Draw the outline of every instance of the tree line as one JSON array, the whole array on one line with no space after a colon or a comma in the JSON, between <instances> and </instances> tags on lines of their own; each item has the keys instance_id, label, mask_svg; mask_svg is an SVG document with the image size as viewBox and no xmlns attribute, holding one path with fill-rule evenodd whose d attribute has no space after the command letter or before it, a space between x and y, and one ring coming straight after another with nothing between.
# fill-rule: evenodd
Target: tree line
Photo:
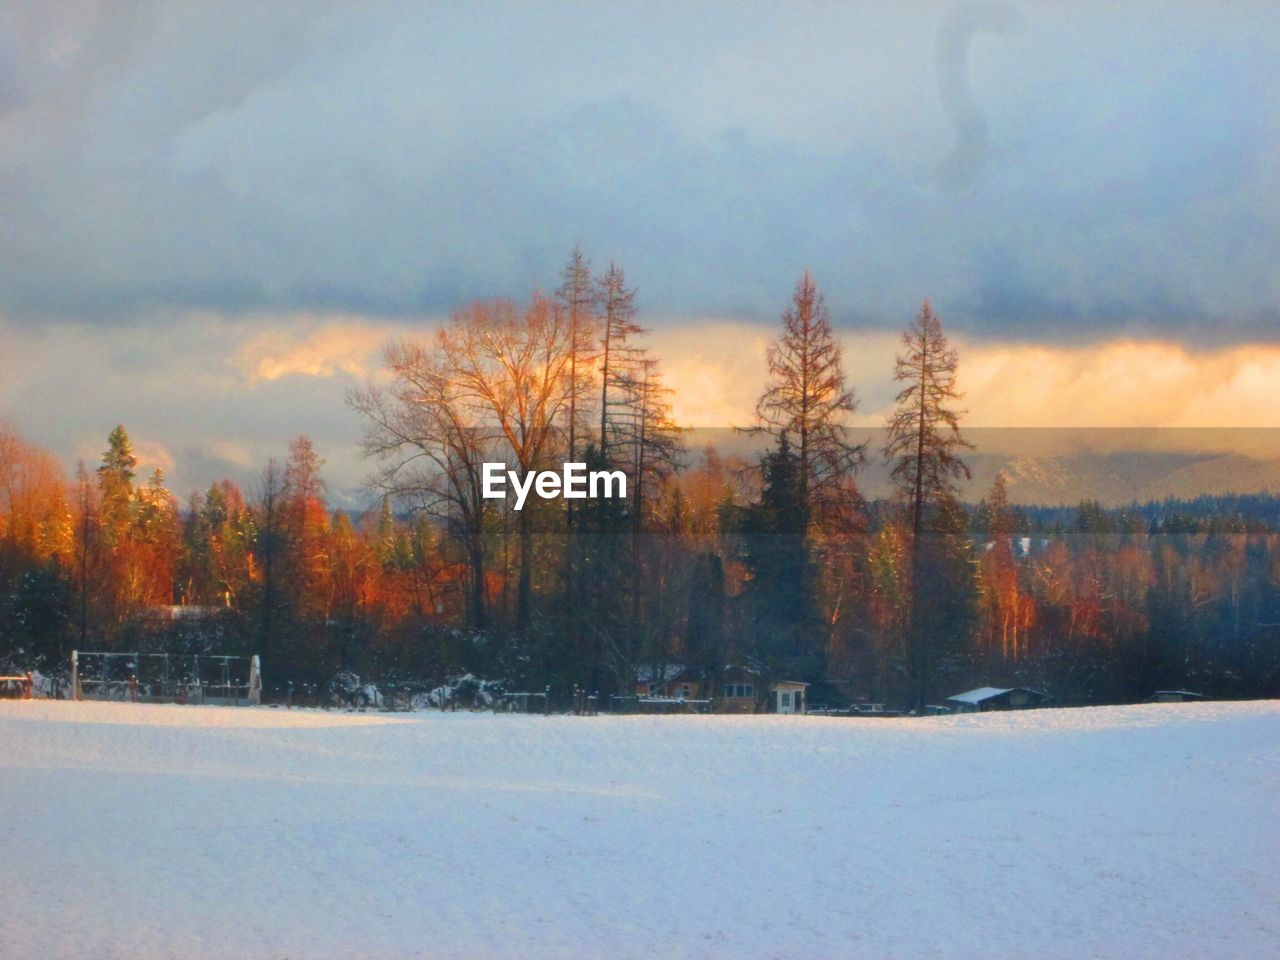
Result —
<instances>
[{"instance_id":1,"label":"tree line","mask_svg":"<svg viewBox=\"0 0 1280 960\"><path fill-rule=\"evenodd\" d=\"M260 653L270 685L325 683L342 671L388 685L428 687L466 672L523 689L576 686L603 693L630 692L641 669L679 663L713 680L725 666L750 666L766 678L811 682L810 702L866 699L919 710L971 685L1035 685L1066 703L1132 701L1160 687L1188 687L1227 697L1280 694L1280 541L1254 504L1212 501L1116 511L1089 502L1069 511L1011 505L1003 476L977 505L960 502L958 483L967 478L957 355L927 300L905 329L892 375L900 388L879 450L856 437L850 423L858 405L822 293L807 273L799 280L781 319L752 423L740 427L758 454L689 448L689 434L671 419L670 391L638 317L638 293L615 263L600 274L575 250L550 294L464 305L431 337L386 346L387 384L351 391L347 401L362 425L372 508L362 514L329 508L320 455L303 436L246 491L226 479L178 504L158 469L143 479L125 427L110 432L101 462L67 480L56 461L8 428L0 430L0 668L64 672L70 648ZM519 476L572 461L628 475L626 500L530 500L522 511L483 496L482 464L499 460ZM896 494L870 503L858 490L858 471L873 456L888 463ZM159 615L174 604L202 615L177 618Z\"/></svg>"}]
</instances>

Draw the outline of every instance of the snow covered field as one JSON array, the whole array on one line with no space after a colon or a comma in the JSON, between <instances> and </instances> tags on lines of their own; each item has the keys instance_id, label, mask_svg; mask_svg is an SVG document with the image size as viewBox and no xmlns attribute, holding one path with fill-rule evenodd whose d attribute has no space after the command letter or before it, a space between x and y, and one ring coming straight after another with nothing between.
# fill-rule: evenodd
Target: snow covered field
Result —
<instances>
[{"instance_id":1,"label":"snow covered field","mask_svg":"<svg viewBox=\"0 0 1280 960\"><path fill-rule=\"evenodd\" d=\"M453 714L397 715L0 701L0 956L91 958L558 958L562 957L1011 958L1280 957L1280 702L1172 704L907 720L734 717L555 718Z\"/></svg>"}]
</instances>

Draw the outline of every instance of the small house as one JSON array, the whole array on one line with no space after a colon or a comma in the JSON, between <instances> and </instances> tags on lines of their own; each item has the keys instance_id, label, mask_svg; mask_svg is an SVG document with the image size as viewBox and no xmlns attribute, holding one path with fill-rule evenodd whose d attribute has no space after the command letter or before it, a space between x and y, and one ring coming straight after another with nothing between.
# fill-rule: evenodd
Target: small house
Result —
<instances>
[{"instance_id":1,"label":"small house","mask_svg":"<svg viewBox=\"0 0 1280 960\"><path fill-rule=\"evenodd\" d=\"M699 698L702 690L702 683L689 668L680 664L666 664L643 668L638 672L636 680L636 695L640 697L687 700Z\"/></svg>"},{"instance_id":2,"label":"small house","mask_svg":"<svg viewBox=\"0 0 1280 960\"><path fill-rule=\"evenodd\" d=\"M779 681L771 684L770 689L773 701L772 706L774 712L785 715L805 713L808 684L796 681Z\"/></svg>"},{"instance_id":3,"label":"small house","mask_svg":"<svg viewBox=\"0 0 1280 960\"><path fill-rule=\"evenodd\" d=\"M946 703L956 712L979 712L1026 709L1041 706L1049 699L1043 692L1026 688L1007 688L981 687L947 698Z\"/></svg>"},{"instance_id":4,"label":"small house","mask_svg":"<svg viewBox=\"0 0 1280 960\"><path fill-rule=\"evenodd\" d=\"M758 672L747 667L730 666L724 668L714 691L713 708L716 713L754 713L758 711L758 696L762 688L761 678Z\"/></svg>"},{"instance_id":5,"label":"small house","mask_svg":"<svg viewBox=\"0 0 1280 960\"><path fill-rule=\"evenodd\" d=\"M786 715L805 713L808 684L799 681L783 680L765 684L760 673L748 667L730 666L723 670L713 698L714 711L718 713L755 713L768 711Z\"/></svg>"}]
</instances>

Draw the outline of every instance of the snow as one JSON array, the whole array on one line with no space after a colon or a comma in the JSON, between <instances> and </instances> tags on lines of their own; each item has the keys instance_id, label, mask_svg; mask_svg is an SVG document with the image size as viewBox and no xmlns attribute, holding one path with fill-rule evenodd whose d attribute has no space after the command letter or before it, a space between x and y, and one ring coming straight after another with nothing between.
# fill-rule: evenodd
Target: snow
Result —
<instances>
[{"instance_id":1,"label":"snow","mask_svg":"<svg viewBox=\"0 0 1280 960\"><path fill-rule=\"evenodd\" d=\"M458 713L399 715L183 706L6 701L0 709L0 956L60 958L570 958L946 957L1143 958L1280 957L1280 702L1166 704L895 719L740 716L549 717Z\"/></svg>"}]
</instances>

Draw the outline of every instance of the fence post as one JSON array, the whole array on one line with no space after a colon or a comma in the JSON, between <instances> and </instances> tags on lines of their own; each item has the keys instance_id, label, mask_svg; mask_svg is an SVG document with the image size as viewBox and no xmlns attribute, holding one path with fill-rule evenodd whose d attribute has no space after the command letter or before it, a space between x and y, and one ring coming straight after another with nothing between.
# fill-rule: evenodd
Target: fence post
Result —
<instances>
[{"instance_id":1,"label":"fence post","mask_svg":"<svg viewBox=\"0 0 1280 960\"><path fill-rule=\"evenodd\" d=\"M137 702L137 690L138 682L136 674L131 674L129 682L131 704Z\"/></svg>"},{"instance_id":2,"label":"fence post","mask_svg":"<svg viewBox=\"0 0 1280 960\"><path fill-rule=\"evenodd\" d=\"M31 700L32 698L33 677L31 671L27 671L25 675L23 683L24 691L24 699Z\"/></svg>"},{"instance_id":3,"label":"fence post","mask_svg":"<svg viewBox=\"0 0 1280 960\"><path fill-rule=\"evenodd\" d=\"M550 686L546 685L544 692L544 716L548 716L550 712Z\"/></svg>"},{"instance_id":4,"label":"fence post","mask_svg":"<svg viewBox=\"0 0 1280 960\"><path fill-rule=\"evenodd\" d=\"M74 649L71 653L72 689L72 698L77 701L81 700L82 698L78 667L78 651Z\"/></svg>"}]
</instances>

